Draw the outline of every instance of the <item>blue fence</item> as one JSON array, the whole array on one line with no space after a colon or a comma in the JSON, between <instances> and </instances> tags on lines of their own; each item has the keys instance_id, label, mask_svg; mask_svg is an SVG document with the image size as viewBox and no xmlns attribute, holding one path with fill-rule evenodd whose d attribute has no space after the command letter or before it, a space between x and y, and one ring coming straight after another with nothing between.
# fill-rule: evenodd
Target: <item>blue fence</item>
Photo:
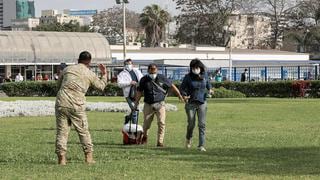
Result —
<instances>
[{"instance_id":1,"label":"blue fence","mask_svg":"<svg viewBox=\"0 0 320 180\"><path fill-rule=\"evenodd\" d=\"M234 81L240 81L241 75L244 71L244 69L248 69L248 80L253 81L266 81L289 80L310 80L319 79L318 74L319 76L318 66L314 66L274 66L252 67L233 67L231 75L232 75L231 80ZM173 80L182 80L185 74L189 73L189 67L171 67L160 66L158 69L159 73L164 74L169 78ZM222 81L229 79L229 67L222 67L221 70ZM214 76L214 72L219 68L209 68L208 73L209 77L214 81L215 77ZM147 73L147 67L141 67L142 72L145 74Z\"/></svg>"}]
</instances>

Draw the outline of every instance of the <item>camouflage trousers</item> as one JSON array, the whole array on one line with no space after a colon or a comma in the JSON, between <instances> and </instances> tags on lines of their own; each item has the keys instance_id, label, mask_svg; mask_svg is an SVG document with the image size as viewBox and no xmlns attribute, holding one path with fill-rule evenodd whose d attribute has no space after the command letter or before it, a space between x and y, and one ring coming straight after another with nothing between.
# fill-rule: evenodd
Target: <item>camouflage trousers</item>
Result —
<instances>
[{"instance_id":1,"label":"camouflage trousers","mask_svg":"<svg viewBox=\"0 0 320 180\"><path fill-rule=\"evenodd\" d=\"M93 146L90 133L89 132L88 127L88 123L86 114L84 110L78 111L77 111L73 109L61 107L57 107L55 108L56 120L56 130L57 128L56 137L56 151L54 151L58 154L65 154L67 150L67 143L71 125L73 125L75 129L78 134L83 150L85 153L92 152L93 150Z\"/></svg>"}]
</instances>

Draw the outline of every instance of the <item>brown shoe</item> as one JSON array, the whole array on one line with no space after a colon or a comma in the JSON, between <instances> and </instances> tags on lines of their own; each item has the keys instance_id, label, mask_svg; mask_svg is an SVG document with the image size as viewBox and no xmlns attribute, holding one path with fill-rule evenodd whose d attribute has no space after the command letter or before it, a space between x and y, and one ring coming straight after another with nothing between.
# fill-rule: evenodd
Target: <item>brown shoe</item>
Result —
<instances>
[{"instance_id":1,"label":"brown shoe","mask_svg":"<svg viewBox=\"0 0 320 180\"><path fill-rule=\"evenodd\" d=\"M142 137L141 144L147 144L147 138L148 140L147 135L143 135Z\"/></svg>"},{"instance_id":2,"label":"brown shoe","mask_svg":"<svg viewBox=\"0 0 320 180\"><path fill-rule=\"evenodd\" d=\"M164 144L162 143L157 143L157 147L164 147Z\"/></svg>"},{"instance_id":3,"label":"brown shoe","mask_svg":"<svg viewBox=\"0 0 320 180\"><path fill-rule=\"evenodd\" d=\"M92 152L88 152L86 153L85 154L85 162L88 164L95 164L96 163L93 158L93 153Z\"/></svg>"},{"instance_id":4,"label":"brown shoe","mask_svg":"<svg viewBox=\"0 0 320 180\"><path fill-rule=\"evenodd\" d=\"M66 165L66 155L64 154L58 154L58 164L63 166Z\"/></svg>"}]
</instances>

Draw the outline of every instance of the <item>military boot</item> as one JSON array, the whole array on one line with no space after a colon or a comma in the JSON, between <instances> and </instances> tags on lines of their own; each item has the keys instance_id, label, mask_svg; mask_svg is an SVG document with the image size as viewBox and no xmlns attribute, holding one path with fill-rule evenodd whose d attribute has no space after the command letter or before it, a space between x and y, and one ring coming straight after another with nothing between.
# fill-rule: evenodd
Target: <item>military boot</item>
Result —
<instances>
[{"instance_id":1,"label":"military boot","mask_svg":"<svg viewBox=\"0 0 320 180\"><path fill-rule=\"evenodd\" d=\"M58 154L58 164L61 165L66 165L66 155L64 154Z\"/></svg>"},{"instance_id":2,"label":"military boot","mask_svg":"<svg viewBox=\"0 0 320 180\"><path fill-rule=\"evenodd\" d=\"M86 153L85 154L85 162L88 164L95 164L96 163L93 158L93 153L92 152L88 152Z\"/></svg>"}]
</instances>

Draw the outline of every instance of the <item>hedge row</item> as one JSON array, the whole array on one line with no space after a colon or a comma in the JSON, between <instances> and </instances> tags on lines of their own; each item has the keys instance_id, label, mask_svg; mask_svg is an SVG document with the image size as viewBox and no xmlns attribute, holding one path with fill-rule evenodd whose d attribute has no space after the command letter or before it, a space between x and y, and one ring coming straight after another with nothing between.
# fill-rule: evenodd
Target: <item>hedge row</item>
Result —
<instances>
[{"instance_id":1,"label":"hedge row","mask_svg":"<svg viewBox=\"0 0 320 180\"><path fill-rule=\"evenodd\" d=\"M276 97L280 98L295 97L306 97L319 98L320 96L319 92L320 88L320 81L275 81L273 82L245 82L247 83L239 82L229 82L213 83L213 87L217 88L222 87L226 88L226 89L238 91L244 94L248 97Z\"/></svg>"},{"instance_id":2,"label":"hedge row","mask_svg":"<svg viewBox=\"0 0 320 180\"><path fill-rule=\"evenodd\" d=\"M287 97L298 97L296 96L319 98L320 96L319 92L320 88L320 81L277 81L273 82L250 82L246 83L234 82L229 82L213 83L213 87L218 88L222 87L228 90L232 90L231 94L223 89L217 91L215 92L220 93L215 96L224 97L229 97L236 96L242 97L242 93L247 97L278 97L282 98ZM4 92L9 96L56 96L57 90L57 86L55 81L38 82L30 81L25 81L23 82L17 82L5 83L1 84L0 89ZM86 96L122 96L122 90L115 84L108 84L103 92L90 88ZM237 94L234 91L242 92ZM172 93L168 94L172 96Z\"/></svg>"},{"instance_id":3,"label":"hedge row","mask_svg":"<svg viewBox=\"0 0 320 180\"><path fill-rule=\"evenodd\" d=\"M223 88L225 87L220 87L215 89L213 95L212 93L211 98L245 98L246 96L246 95L238 91L230 90Z\"/></svg>"},{"instance_id":4,"label":"hedge row","mask_svg":"<svg viewBox=\"0 0 320 180\"><path fill-rule=\"evenodd\" d=\"M43 82L33 81L26 81L22 82L15 82L5 83L1 84L0 89L4 92L9 96L56 96L57 92L57 85L55 81L47 81ZM122 96L122 90L115 84L108 84L104 91L102 92L98 90L91 88L88 91L86 95L89 96Z\"/></svg>"}]
</instances>

